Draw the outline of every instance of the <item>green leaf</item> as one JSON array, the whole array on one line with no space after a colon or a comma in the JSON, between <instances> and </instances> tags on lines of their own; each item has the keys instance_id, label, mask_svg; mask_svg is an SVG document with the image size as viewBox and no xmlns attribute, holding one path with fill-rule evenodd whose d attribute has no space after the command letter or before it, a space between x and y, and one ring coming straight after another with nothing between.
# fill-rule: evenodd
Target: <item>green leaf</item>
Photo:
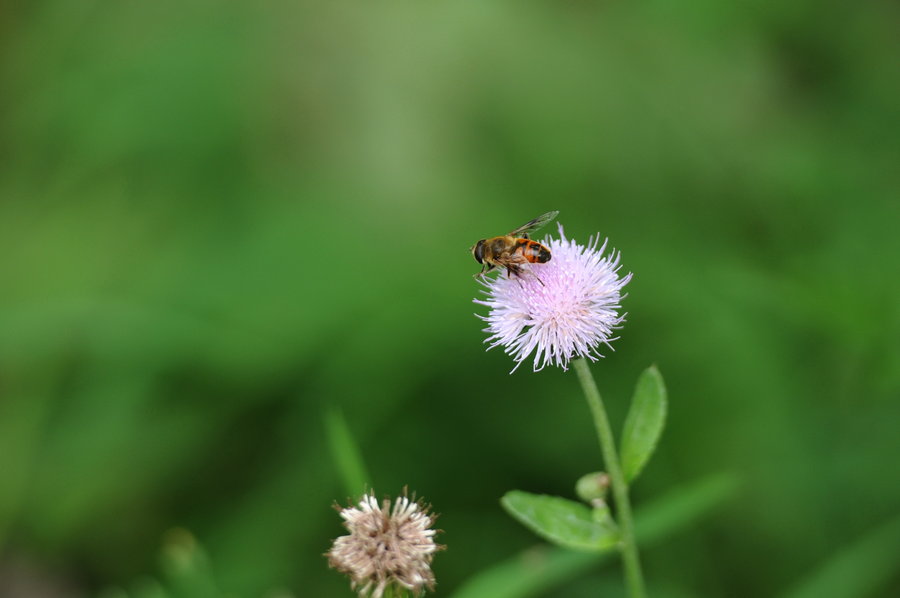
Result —
<instances>
[{"instance_id":1,"label":"green leaf","mask_svg":"<svg viewBox=\"0 0 900 598\"><path fill-rule=\"evenodd\" d=\"M335 465L340 475L346 492L354 498L360 496L370 487L368 483L370 479L366 471L361 452L351 432L341 411L337 408L329 408L325 414L325 425L330 448Z\"/></svg>"},{"instance_id":2,"label":"green leaf","mask_svg":"<svg viewBox=\"0 0 900 598\"><path fill-rule=\"evenodd\" d=\"M543 595L559 585L594 568L612 556L613 552L598 553L580 552L545 545L530 548L471 577L453 594L451 598L529 598ZM675 533L690 527L699 519L733 496L738 486L736 477L731 474L717 474L672 490L660 498L636 510L636 533L639 545L643 548L651 547Z\"/></svg>"},{"instance_id":3,"label":"green leaf","mask_svg":"<svg viewBox=\"0 0 900 598\"><path fill-rule=\"evenodd\" d=\"M635 532L640 547L651 545L666 537L675 530L697 520L734 495L740 486L740 479L733 473L719 473L689 484L670 489L664 497L655 500L635 511Z\"/></svg>"},{"instance_id":4,"label":"green leaf","mask_svg":"<svg viewBox=\"0 0 900 598\"><path fill-rule=\"evenodd\" d=\"M826 561L808 577L784 594L785 598L848 598L875 595L876 591L887 585L897 572L898 554L900 554L900 516L876 527L870 532Z\"/></svg>"},{"instance_id":5,"label":"green leaf","mask_svg":"<svg viewBox=\"0 0 900 598\"><path fill-rule=\"evenodd\" d=\"M545 539L561 546L577 550L599 552L612 549L619 540L619 534L612 520L608 518L597 520L592 510L584 504L558 497L533 494L521 491L510 491L501 499L501 503L508 513L524 525Z\"/></svg>"},{"instance_id":6,"label":"green leaf","mask_svg":"<svg viewBox=\"0 0 900 598\"><path fill-rule=\"evenodd\" d=\"M183 529L177 528L167 531L161 557L161 565L169 594L175 598L219 598L222 594L218 589L208 556L191 533Z\"/></svg>"},{"instance_id":7,"label":"green leaf","mask_svg":"<svg viewBox=\"0 0 900 598\"><path fill-rule=\"evenodd\" d=\"M451 598L527 598L544 595L547 591L581 574L598 564L611 553L597 553L577 552L544 544L526 549L517 555L490 567L472 576L458 589L453 593Z\"/></svg>"},{"instance_id":8,"label":"green leaf","mask_svg":"<svg viewBox=\"0 0 900 598\"><path fill-rule=\"evenodd\" d=\"M655 365L645 370L639 377L629 412L624 425L621 449L621 460L624 476L629 483L636 478L649 460L657 445L665 424L667 408L667 394L662 377Z\"/></svg>"},{"instance_id":9,"label":"green leaf","mask_svg":"<svg viewBox=\"0 0 900 598\"><path fill-rule=\"evenodd\" d=\"M135 583L131 594L131 598L172 598L171 594L154 578L142 579Z\"/></svg>"}]
</instances>

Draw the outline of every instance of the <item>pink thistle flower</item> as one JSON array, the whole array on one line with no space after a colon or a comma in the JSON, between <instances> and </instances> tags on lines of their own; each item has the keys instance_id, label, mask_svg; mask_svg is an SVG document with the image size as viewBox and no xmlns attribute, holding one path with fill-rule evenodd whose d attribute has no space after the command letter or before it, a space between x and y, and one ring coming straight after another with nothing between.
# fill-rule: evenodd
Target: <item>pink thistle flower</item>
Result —
<instances>
[{"instance_id":1,"label":"pink thistle flower","mask_svg":"<svg viewBox=\"0 0 900 598\"><path fill-rule=\"evenodd\" d=\"M631 279L632 273L619 277L620 254L613 250L605 257L606 241L598 248L599 237L591 237L586 247L566 238L561 223L558 228L560 239L547 238L541 241L551 250L551 261L541 264L530 264L529 270L521 276L509 276L505 273L479 279L485 287L486 300L474 299L475 303L488 306L488 316L475 315L488 323L484 331L491 334L484 342L490 343L488 349L502 345L506 353L512 356L516 363L513 372L534 352L533 370L538 371L549 365L556 365L566 370L571 359L583 356L593 361L602 356L597 350L601 344L611 348L612 334L624 322L625 314L619 315L620 303L623 298L622 289Z\"/></svg>"}]
</instances>

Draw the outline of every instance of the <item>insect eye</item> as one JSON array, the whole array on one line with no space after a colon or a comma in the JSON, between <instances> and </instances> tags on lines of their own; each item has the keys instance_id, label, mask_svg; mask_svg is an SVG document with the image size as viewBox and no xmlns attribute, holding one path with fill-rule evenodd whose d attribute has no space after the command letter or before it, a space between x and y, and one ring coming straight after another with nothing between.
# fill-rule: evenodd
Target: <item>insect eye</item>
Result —
<instances>
[{"instance_id":1,"label":"insect eye","mask_svg":"<svg viewBox=\"0 0 900 598\"><path fill-rule=\"evenodd\" d=\"M474 259L480 264L484 263L483 262L483 258L484 240L481 240L473 247L472 251Z\"/></svg>"}]
</instances>

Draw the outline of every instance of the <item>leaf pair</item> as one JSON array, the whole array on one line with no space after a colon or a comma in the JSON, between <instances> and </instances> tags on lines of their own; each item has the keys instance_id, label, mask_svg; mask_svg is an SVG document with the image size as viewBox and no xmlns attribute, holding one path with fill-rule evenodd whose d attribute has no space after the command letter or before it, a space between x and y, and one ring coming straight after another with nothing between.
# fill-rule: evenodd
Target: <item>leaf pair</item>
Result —
<instances>
[{"instance_id":1,"label":"leaf pair","mask_svg":"<svg viewBox=\"0 0 900 598\"><path fill-rule=\"evenodd\" d=\"M608 508L602 501L593 509L582 503L559 497L533 494L521 491L510 491L501 500L501 504L511 516L543 538L559 546L582 551L601 552L609 550L616 546L620 538L618 528L610 516ZM667 409L667 396L662 377L655 365L643 371L639 378L629 412L624 425L620 459L626 483L633 481L647 464L657 445L664 427Z\"/></svg>"},{"instance_id":2,"label":"leaf pair","mask_svg":"<svg viewBox=\"0 0 900 598\"><path fill-rule=\"evenodd\" d=\"M612 551L599 552L582 550L578 551L552 546L543 545L529 548L520 554L475 575L452 594L452 598L532 598L550 594L552 590L568 580L578 577L612 555ZM688 530L700 519L734 496L739 486L739 480L732 474L722 473L676 487L636 509L636 535L641 546L653 546L678 532Z\"/></svg>"}]
</instances>

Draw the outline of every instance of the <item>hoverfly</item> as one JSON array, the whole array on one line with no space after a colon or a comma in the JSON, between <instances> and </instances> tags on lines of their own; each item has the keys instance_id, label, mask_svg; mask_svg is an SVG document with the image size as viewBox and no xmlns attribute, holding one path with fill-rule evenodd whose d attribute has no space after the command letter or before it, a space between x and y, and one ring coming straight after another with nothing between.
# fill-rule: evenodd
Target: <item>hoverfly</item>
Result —
<instances>
[{"instance_id":1,"label":"hoverfly","mask_svg":"<svg viewBox=\"0 0 900 598\"><path fill-rule=\"evenodd\" d=\"M480 240L470 248L475 260L482 265L482 270L474 276L482 276L496 267L506 267L508 276L514 275L522 276L524 271L523 264L528 263L547 263L551 258L551 252L546 246L529 238L529 234L533 233L555 219L559 211L550 211L528 222L505 235Z\"/></svg>"}]
</instances>

